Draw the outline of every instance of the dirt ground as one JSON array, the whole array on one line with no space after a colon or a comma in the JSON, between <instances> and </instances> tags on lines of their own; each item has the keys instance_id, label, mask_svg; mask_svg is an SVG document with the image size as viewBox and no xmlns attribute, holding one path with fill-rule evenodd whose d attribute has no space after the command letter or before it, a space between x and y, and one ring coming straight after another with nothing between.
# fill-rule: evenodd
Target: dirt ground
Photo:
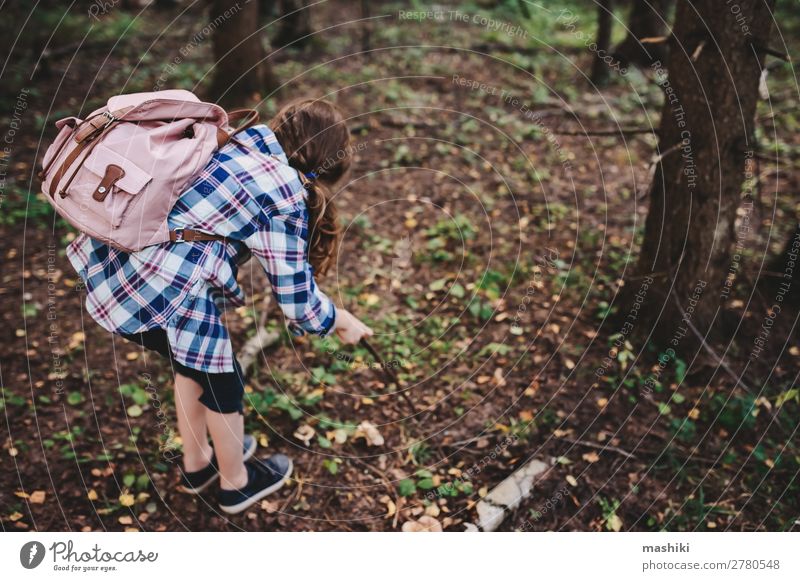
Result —
<instances>
[{"instance_id":1,"label":"dirt ground","mask_svg":"<svg viewBox=\"0 0 800 581\"><path fill-rule=\"evenodd\" d=\"M294 457L296 476L279 493L235 518L218 513L213 492L196 498L179 492L170 370L163 361L104 331L81 309L84 293L63 249L75 234L49 211L33 174L57 118L103 100L103 86L149 91L208 18L204 11L145 12L114 48L101 44L52 58L45 71L33 78L7 160L8 180L2 212L0 310L2 406L0 465L0 521L4 530L396 530L426 514L450 532L476 521L475 504L491 489L531 457L555 462L500 530L797 530L799 457L796 396L779 399L797 382L796 312L784 313L764 354L737 383L768 302L741 288L729 303L728 316L743 323L734 343L720 346L724 367L705 351L658 369L658 351L619 340L615 297L635 259L647 206L646 188L657 139L645 133L583 134L623 127L657 127L661 93L649 71L631 71L597 92L584 77L592 55L569 34L549 29L544 42L492 32L476 23L400 19L397 4L376 4L370 54L362 54L355 5L323 5L314 21L332 26L307 50L283 50L272 58L276 74L287 84L278 98L263 96L262 112L270 114L281 100L302 95L330 95L351 117L356 157L349 181L335 197L346 229L336 271L319 283L337 302L362 315L377 330L375 344L398 365L404 398L376 372L366 351L315 338L291 339L270 298L265 276L252 260L239 273L251 303L226 315L237 350L264 320L282 339L260 356L247 388L247 429L259 438L259 455L282 452ZM756 227L742 250L742 273L755 279L766 250L776 252L796 210L797 166L759 165L759 197L752 222ZM201 41L167 79L175 87L192 88L210 64L210 43ZM759 109L762 131L777 131L784 148L797 152L796 116L782 124ZM783 113L797 106L797 95L778 71L770 106Z\"/></svg>"}]
</instances>

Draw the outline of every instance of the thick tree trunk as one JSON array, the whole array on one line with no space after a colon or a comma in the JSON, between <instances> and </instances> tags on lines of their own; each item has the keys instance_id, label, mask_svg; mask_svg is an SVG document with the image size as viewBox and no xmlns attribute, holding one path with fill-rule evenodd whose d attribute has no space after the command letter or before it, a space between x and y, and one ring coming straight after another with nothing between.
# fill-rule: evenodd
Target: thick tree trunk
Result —
<instances>
[{"instance_id":1,"label":"thick tree trunk","mask_svg":"<svg viewBox=\"0 0 800 581\"><path fill-rule=\"evenodd\" d=\"M597 38L596 39L597 50L595 53L590 78L593 84L598 85L602 85L607 81L609 74L609 67L603 59L603 56L610 54L610 48L612 32L612 0L598 0L597 4L598 20Z\"/></svg>"},{"instance_id":2,"label":"thick tree trunk","mask_svg":"<svg viewBox=\"0 0 800 581\"><path fill-rule=\"evenodd\" d=\"M657 61L666 62L666 43L641 43L641 39L651 38L663 36L666 32L666 19L671 0L632 0L632 6L627 26L628 30L627 36L616 48L614 53L623 66L634 65L645 67Z\"/></svg>"},{"instance_id":3,"label":"thick tree trunk","mask_svg":"<svg viewBox=\"0 0 800 581\"><path fill-rule=\"evenodd\" d=\"M214 67L210 92L210 98L226 106L242 106L262 98L264 94L277 88L278 84L269 64L266 60L259 30L258 2L243 3L232 0L211 0L210 6L209 26L214 26L213 41Z\"/></svg>"},{"instance_id":4,"label":"thick tree trunk","mask_svg":"<svg viewBox=\"0 0 800 581\"><path fill-rule=\"evenodd\" d=\"M774 0L737 0L741 13L734 13L714 0L678 0L668 79L660 79L665 95L660 128L660 152L663 157L657 167L650 193L650 206L646 221L643 245L637 267L637 275L628 280L622 303L630 303L650 276L653 282L646 289L647 296L637 322L640 332L654 331L653 339L663 346L690 346L693 325L704 337L718 318L718 310L727 297L725 282L731 265L731 250L735 237L734 227L737 209L743 201L743 183L748 152L754 148L753 127L763 55L753 47L768 45ZM682 332L691 336L684 341Z\"/></svg>"}]
</instances>

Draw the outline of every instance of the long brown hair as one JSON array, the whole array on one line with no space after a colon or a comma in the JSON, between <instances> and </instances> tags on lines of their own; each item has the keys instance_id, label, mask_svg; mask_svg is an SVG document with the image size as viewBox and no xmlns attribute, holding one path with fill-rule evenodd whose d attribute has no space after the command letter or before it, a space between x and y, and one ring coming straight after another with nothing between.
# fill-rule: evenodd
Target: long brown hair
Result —
<instances>
[{"instance_id":1,"label":"long brown hair","mask_svg":"<svg viewBox=\"0 0 800 581\"><path fill-rule=\"evenodd\" d=\"M293 101L283 107L268 124L287 156L290 165L301 173L308 195L307 205L309 216L308 260L318 274L326 274L337 249L340 232L336 209L332 199L330 188L348 171L351 161L350 134L341 111L329 101L306 98Z\"/></svg>"}]
</instances>

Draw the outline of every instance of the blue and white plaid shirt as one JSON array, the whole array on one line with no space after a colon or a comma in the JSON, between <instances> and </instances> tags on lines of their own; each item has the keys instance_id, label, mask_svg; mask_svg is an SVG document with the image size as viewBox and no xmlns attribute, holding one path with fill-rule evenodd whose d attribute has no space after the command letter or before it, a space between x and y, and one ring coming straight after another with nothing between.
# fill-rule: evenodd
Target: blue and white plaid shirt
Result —
<instances>
[{"instance_id":1,"label":"blue and white plaid shirt","mask_svg":"<svg viewBox=\"0 0 800 581\"><path fill-rule=\"evenodd\" d=\"M87 287L87 311L104 328L112 332L130 334L157 328L165 328L175 360L188 367L212 373L234 372L234 356L230 338L221 320L221 307L245 305L244 294L236 280L237 264L250 251L263 265L275 296L294 333L328 334L332 330L336 315L333 303L315 284L312 267L307 262L308 213L306 206L306 191L296 171L287 164L286 156L272 131L262 124L236 134L243 147L233 142L222 147L179 199L169 216L169 228L190 228L227 237L229 241L170 242L153 246L134 253L123 252L81 234L69 246L66 254Z\"/></svg>"}]
</instances>

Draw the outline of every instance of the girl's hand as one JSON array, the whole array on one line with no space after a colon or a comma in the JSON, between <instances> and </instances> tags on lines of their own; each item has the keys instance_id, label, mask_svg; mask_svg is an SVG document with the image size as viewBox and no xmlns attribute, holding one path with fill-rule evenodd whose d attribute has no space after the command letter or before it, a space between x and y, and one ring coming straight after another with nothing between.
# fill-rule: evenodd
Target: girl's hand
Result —
<instances>
[{"instance_id":1,"label":"girl's hand","mask_svg":"<svg viewBox=\"0 0 800 581\"><path fill-rule=\"evenodd\" d=\"M335 325L334 330L341 341L346 344L356 344L360 341L362 337L368 337L374 335L373 330L362 322L348 311L342 308L337 308Z\"/></svg>"}]
</instances>

